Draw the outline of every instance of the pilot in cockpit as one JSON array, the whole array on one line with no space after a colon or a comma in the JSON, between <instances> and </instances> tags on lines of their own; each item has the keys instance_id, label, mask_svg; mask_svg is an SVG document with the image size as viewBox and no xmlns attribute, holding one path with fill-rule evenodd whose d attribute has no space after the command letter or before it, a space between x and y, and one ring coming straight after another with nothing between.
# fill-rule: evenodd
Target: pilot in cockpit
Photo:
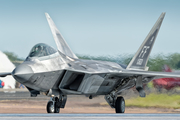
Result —
<instances>
[{"instance_id":1,"label":"pilot in cockpit","mask_svg":"<svg viewBox=\"0 0 180 120\"><path fill-rule=\"evenodd\" d=\"M36 45L32 48L32 49L29 55L29 57L41 57L53 54L57 51L56 50L49 46L45 44L41 43Z\"/></svg>"}]
</instances>

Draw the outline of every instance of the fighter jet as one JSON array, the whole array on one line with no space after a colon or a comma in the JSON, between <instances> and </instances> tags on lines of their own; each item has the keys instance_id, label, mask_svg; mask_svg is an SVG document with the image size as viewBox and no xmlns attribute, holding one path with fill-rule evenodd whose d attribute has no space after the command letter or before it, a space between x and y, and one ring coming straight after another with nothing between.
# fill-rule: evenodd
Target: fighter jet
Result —
<instances>
[{"instance_id":1,"label":"fighter jet","mask_svg":"<svg viewBox=\"0 0 180 120\"><path fill-rule=\"evenodd\" d=\"M0 73L0 77L4 77L8 75L12 75L16 80L26 86L30 93L32 97L36 97L38 94L42 94L51 98L47 104L47 113L59 113L60 108L64 108L67 100L67 95L86 95L91 99L96 96L100 95L104 95L106 100L110 107L115 108L116 113L125 113L125 100L121 95L122 91L135 87L139 93L140 97L145 97L145 93L143 89L143 84L147 83L154 79L168 77L180 77L180 75L176 73L158 72L148 71L148 67L146 66L151 51L156 38L165 15L165 13L162 13L157 21L130 62L126 68L122 65L116 63L103 61L89 60L78 59L78 58L71 50L67 44L51 18L48 13L45 13L48 22L51 30L58 49L57 50L46 44L42 43L35 45L31 50L29 54L23 63L16 67L12 72L6 73Z\"/></svg>"}]
</instances>

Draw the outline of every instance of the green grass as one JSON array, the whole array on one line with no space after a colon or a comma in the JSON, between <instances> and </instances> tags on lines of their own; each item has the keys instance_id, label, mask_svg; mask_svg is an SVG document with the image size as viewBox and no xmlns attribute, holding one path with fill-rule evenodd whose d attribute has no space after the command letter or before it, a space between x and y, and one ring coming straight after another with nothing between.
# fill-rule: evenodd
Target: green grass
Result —
<instances>
[{"instance_id":1,"label":"green grass","mask_svg":"<svg viewBox=\"0 0 180 120\"><path fill-rule=\"evenodd\" d=\"M155 93L151 94L148 95L144 98L139 97L130 99L128 99L124 102L126 102L126 106L144 107L152 107L167 108L172 108L176 109L180 108L180 95L175 94L177 95L160 94L153 94Z\"/></svg>"}]
</instances>

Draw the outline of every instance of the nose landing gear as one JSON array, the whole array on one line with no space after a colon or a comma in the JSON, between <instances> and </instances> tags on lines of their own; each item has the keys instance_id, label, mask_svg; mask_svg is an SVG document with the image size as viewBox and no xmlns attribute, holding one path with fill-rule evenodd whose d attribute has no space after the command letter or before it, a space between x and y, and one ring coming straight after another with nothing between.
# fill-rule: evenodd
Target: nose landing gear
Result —
<instances>
[{"instance_id":1,"label":"nose landing gear","mask_svg":"<svg viewBox=\"0 0 180 120\"><path fill-rule=\"evenodd\" d=\"M59 113L60 111L60 106L57 104L61 103L57 97L53 97L53 99L52 97L50 101L48 101L47 106L47 113Z\"/></svg>"},{"instance_id":2,"label":"nose landing gear","mask_svg":"<svg viewBox=\"0 0 180 120\"><path fill-rule=\"evenodd\" d=\"M66 99L67 101L67 96L63 95L64 96L60 95L59 99L58 97L54 97L49 100L51 101L48 101L47 106L47 113L59 113L60 112L60 108L64 108L65 107Z\"/></svg>"}]
</instances>

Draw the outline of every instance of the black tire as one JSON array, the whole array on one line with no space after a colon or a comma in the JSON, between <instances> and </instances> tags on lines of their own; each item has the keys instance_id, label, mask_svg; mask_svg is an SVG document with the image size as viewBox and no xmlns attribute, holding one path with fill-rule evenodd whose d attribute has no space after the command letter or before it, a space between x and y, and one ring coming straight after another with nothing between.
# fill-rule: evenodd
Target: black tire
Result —
<instances>
[{"instance_id":1,"label":"black tire","mask_svg":"<svg viewBox=\"0 0 180 120\"><path fill-rule=\"evenodd\" d=\"M60 112L60 108L55 108L54 114L55 113L59 113Z\"/></svg>"},{"instance_id":2,"label":"black tire","mask_svg":"<svg viewBox=\"0 0 180 120\"><path fill-rule=\"evenodd\" d=\"M50 100L47 104L47 113L59 113L60 112L60 108L55 107L55 104L53 107L53 102L51 101Z\"/></svg>"},{"instance_id":3,"label":"black tire","mask_svg":"<svg viewBox=\"0 0 180 120\"><path fill-rule=\"evenodd\" d=\"M55 109L54 113L59 113L60 112L60 108L57 107L56 102L55 104Z\"/></svg>"},{"instance_id":4,"label":"black tire","mask_svg":"<svg viewBox=\"0 0 180 120\"><path fill-rule=\"evenodd\" d=\"M49 101L47 104L47 113L55 113L55 108L52 101Z\"/></svg>"},{"instance_id":5,"label":"black tire","mask_svg":"<svg viewBox=\"0 0 180 120\"><path fill-rule=\"evenodd\" d=\"M123 97L118 97L116 100L115 105L115 109L116 113L124 113L125 111L125 101Z\"/></svg>"}]
</instances>

